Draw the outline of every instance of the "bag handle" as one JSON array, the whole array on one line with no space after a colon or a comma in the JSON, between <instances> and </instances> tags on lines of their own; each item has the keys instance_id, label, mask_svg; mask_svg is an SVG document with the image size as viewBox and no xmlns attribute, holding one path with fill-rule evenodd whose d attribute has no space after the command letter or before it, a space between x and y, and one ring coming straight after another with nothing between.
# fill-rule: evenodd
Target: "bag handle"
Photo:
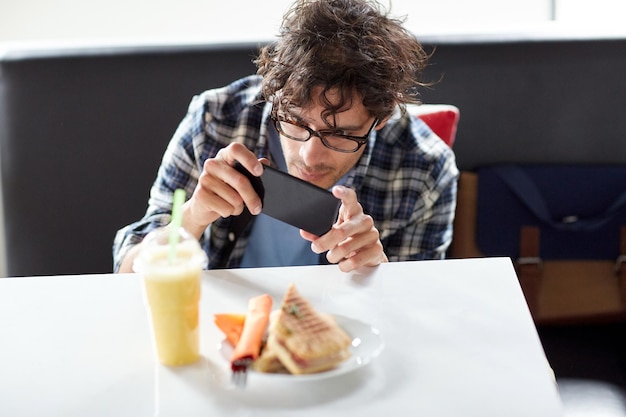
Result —
<instances>
[{"instance_id":1,"label":"bag handle","mask_svg":"<svg viewBox=\"0 0 626 417\"><path fill-rule=\"evenodd\" d=\"M524 171L517 166L513 165L503 165L493 167L494 172L501 178L512 192L540 219L552 227L559 230L574 231L584 231L597 229L609 221L622 207L626 205L626 190L609 206L605 212L595 217L582 219L578 218L574 219L567 218L561 221L557 221L553 219L543 198L539 191L533 182Z\"/></svg>"}]
</instances>

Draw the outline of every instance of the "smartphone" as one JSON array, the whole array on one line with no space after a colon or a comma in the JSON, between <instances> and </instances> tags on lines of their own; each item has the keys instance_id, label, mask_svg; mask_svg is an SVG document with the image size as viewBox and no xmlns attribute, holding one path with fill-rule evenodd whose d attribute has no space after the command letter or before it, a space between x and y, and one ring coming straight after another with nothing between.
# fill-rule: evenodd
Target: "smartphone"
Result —
<instances>
[{"instance_id":1,"label":"smartphone","mask_svg":"<svg viewBox=\"0 0 626 417\"><path fill-rule=\"evenodd\" d=\"M264 165L264 172L261 177L256 177L251 174L241 165L236 163L235 168L247 176L263 203L262 212L271 217L316 235L321 236L330 230L337 218L341 201L333 196L331 192L294 176L271 167Z\"/></svg>"}]
</instances>

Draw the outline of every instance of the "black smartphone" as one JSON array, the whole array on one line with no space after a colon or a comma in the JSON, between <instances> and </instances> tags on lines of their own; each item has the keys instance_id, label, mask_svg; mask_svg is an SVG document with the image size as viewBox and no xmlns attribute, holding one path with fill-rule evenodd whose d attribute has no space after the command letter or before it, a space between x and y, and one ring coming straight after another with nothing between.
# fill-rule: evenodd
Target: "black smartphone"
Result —
<instances>
[{"instance_id":1,"label":"black smartphone","mask_svg":"<svg viewBox=\"0 0 626 417\"><path fill-rule=\"evenodd\" d=\"M341 202L340 200L333 196L331 192L289 174L264 165L264 172L261 177L255 177L238 163L234 167L249 178L255 190L263 202L263 213L276 219L319 236L329 231L336 220Z\"/></svg>"}]
</instances>

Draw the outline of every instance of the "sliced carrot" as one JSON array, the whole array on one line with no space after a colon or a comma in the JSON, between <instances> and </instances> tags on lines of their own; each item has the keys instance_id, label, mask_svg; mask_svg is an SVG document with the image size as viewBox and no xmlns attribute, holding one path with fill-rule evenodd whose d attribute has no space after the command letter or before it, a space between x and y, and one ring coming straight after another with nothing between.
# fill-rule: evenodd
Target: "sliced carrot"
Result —
<instances>
[{"instance_id":1,"label":"sliced carrot","mask_svg":"<svg viewBox=\"0 0 626 417\"><path fill-rule=\"evenodd\" d=\"M248 305L248 309L240 339L236 345L231 361L250 356L254 359L258 357L263 337L269 321L269 317L272 305L272 299L267 293L250 299Z\"/></svg>"},{"instance_id":2,"label":"sliced carrot","mask_svg":"<svg viewBox=\"0 0 626 417\"><path fill-rule=\"evenodd\" d=\"M224 334L228 342L234 347L236 346L240 338L242 330L243 330L244 324L246 318L245 314L214 314L214 321L217 326Z\"/></svg>"}]
</instances>

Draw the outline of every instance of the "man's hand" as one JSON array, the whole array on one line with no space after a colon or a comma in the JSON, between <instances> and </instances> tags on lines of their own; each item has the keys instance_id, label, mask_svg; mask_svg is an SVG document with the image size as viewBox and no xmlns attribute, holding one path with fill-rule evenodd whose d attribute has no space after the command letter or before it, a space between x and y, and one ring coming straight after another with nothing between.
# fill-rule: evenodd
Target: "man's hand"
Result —
<instances>
[{"instance_id":1,"label":"man's hand","mask_svg":"<svg viewBox=\"0 0 626 417\"><path fill-rule=\"evenodd\" d=\"M233 166L235 161L239 161L244 167L254 175L259 176L264 172L261 163L252 152L239 143L233 143L218 152L214 158L205 161L202 172L192 196L183 206L183 227L195 236L199 238L209 224L221 217L227 217L241 214L245 205L254 216L261 213L262 203L246 176L237 171Z\"/></svg>"},{"instance_id":2,"label":"man's hand","mask_svg":"<svg viewBox=\"0 0 626 417\"><path fill-rule=\"evenodd\" d=\"M371 216L364 214L362 207L357 200L355 191L343 186L335 186L332 191L334 196L342 200L337 222L333 226L331 230L322 236L318 237L301 229L300 233L303 238L312 242L311 248L316 253L328 252L326 256L329 263L338 263L340 270L347 272L363 266L375 266L388 261L379 238L379 233L375 226Z\"/></svg>"}]
</instances>

